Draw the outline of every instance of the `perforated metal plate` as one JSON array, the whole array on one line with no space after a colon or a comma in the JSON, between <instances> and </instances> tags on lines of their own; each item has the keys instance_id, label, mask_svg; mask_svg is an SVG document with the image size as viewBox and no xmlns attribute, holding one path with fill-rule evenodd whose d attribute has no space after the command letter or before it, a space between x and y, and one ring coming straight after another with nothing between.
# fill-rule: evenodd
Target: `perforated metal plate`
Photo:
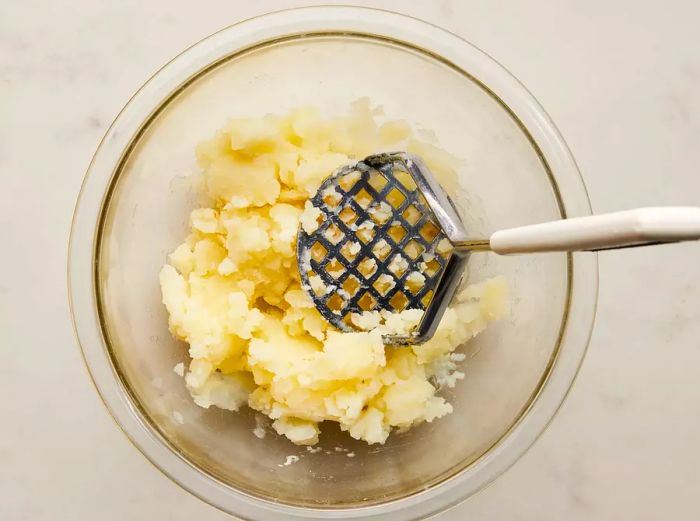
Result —
<instances>
[{"instance_id":1,"label":"perforated metal plate","mask_svg":"<svg viewBox=\"0 0 700 521\"><path fill-rule=\"evenodd\" d=\"M323 219L317 230L309 234L300 228L297 248L300 261L300 273L303 286L313 299L321 315L341 330L353 331L350 321L352 313L379 310L397 312L406 309L426 310L432 300L452 253L452 246L406 163L378 162L372 167L365 161L341 169L325 180L311 201L313 205L321 210Z\"/></svg>"}]
</instances>

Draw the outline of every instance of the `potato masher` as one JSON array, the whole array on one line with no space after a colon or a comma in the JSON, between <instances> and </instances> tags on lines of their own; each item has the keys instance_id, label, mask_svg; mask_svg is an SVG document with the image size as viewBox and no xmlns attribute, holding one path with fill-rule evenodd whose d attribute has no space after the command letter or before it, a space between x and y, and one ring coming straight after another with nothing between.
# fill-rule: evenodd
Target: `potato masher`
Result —
<instances>
[{"instance_id":1,"label":"potato masher","mask_svg":"<svg viewBox=\"0 0 700 521\"><path fill-rule=\"evenodd\" d=\"M386 310L392 313L414 308L424 313L415 329L407 335L384 335L386 344L420 344L432 337L442 316L460 283L469 253L477 251L489 251L500 254L551 252L593 251L700 239L700 207L656 207L554 221L497 231L487 239L471 239L454 204L421 159L403 152L372 155L359 162L342 167L325 179L310 202L318 210L315 230L300 226L297 243L297 256L302 285L323 317L340 330L349 331L356 329L352 319L354 313Z\"/></svg>"}]
</instances>

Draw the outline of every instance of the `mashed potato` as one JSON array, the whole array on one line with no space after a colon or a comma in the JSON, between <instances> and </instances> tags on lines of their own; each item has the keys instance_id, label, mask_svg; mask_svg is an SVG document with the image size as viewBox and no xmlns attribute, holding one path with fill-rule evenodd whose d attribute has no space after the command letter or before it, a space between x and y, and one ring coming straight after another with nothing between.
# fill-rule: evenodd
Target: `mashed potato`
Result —
<instances>
[{"instance_id":1,"label":"mashed potato","mask_svg":"<svg viewBox=\"0 0 700 521\"><path fill-rule=\"evenodd\" d=\"M294 244L299 226L312 230L318 217L305 205L325 177L342 165L389 147L396 149L418 149L446 187L454 185L453 159L442 151L413 139L409 125L397 120L378 125L367 100L359 100L346 118L322 119L316 109L297 109L282 117L270 115L259 119L234 119L210 140L197 146L196 155L202 170L202 186L210 201L209 206L191 211L189 236L170 255L159 276L172 334L189 344L190 363L184 380L197 405L237 411L244 403L271 418L276 431L298 444L314 445L319 440L319 422L335 421L354 438L371 443L384 443L393 428L403 429L450 414L452 406L436 394L438 385L453 386L463 375L455 370L461 356L453 350L483 330L488 321L504 315L505 282L499 277L463 290L443 318L435 337L423 345L410 347L384 347L382 330L405 331L421 317L415 311L383 316L367 314L353 318L362 331L347 333L336 332L319 314L300 285Z\"/></svg>"}]
</instances>

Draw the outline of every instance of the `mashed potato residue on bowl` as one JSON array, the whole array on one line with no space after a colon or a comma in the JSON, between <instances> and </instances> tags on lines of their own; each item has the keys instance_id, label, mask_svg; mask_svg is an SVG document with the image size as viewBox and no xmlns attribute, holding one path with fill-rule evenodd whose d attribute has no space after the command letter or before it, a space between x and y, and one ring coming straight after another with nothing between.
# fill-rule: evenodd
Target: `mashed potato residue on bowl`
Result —
<instances>
[{"instance_id":1,"label":"mashed potato residue on bowl","mask_svg":"<svg viewBox=\"0 0 700 521\"><path fill-rule=\"evenodd\" d=\"M313 108L294 109L286 115L233 120L213 137L196 148L197 161L202 169L202 186L210 205L193 210L190 217L191 232L170 255L159 276L172 334L189 344L190 365L184 379L197 405L237 411L244 403L274 420L273 428L296 444L312 445L318 442L320 421L335 421L354 438L371 443L384 443L393 428L404 429L452 413L452 406L436 394L440 386L453 386L463 375L456 366L465 357L453 350L483 330L488 321L504 316L506 285L500 276L462 290L446 313L435 336L423 345L408 347L384 347L381 331L405 328L419 318L405 312L399 315L356 317L359 328L367 330L343 334L327 324L300 285L294 246L300 221L311 227L314 217L304 206L324 179L340 166L388 148L419 152L447 189L455 186L454 159L432 145L413 139L410 126L402 121L375 122L380 113L365 98L354 103L348 116L325 119Z\"/></svg>"}]
</instances>

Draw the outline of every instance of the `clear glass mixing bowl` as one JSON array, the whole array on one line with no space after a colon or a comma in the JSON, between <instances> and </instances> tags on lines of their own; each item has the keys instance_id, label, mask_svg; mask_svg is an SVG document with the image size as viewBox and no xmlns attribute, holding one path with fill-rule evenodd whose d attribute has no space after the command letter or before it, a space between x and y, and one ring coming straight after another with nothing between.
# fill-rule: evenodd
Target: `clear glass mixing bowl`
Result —
<instances>
[{"instance_id":1,"label":"clear glass mixing bowl","mask_svg":"<svg viewBox=\"0 0 700 521\"><path fill-rule=\"evenodd\" d=\"M233 116L259 116L310 103L331 114L342 112L358 97L367 96L391 118L402 118L435 133L441 146L466 161L459 171L461 187L457 197L475 238L500 228L591 213L585 189L569 151L551 121L526 89L492 59L456 36L418 20L383 11L342 7L321 7L273 13L229 27L188 49L151 78L126 106L106 134L86 176L74 217L69 258L69 287L74 324L89 371L104 402L121 428L150 461L183 487L218 508L247 519L420 519L454 505L490 482L521 456L545 428L564 398L582 361L592 326L597 292L597 261L594 254L553 254L507 257L474 253L469 264L470 281L502 273L508 279L512 301L511 317L496 324L466 346L465 379L444 394L454 406L454 414L390 438L384 446L367 446L324 424L320 452L313 455L270 432L262 441L253 435L254 415L249 409L237 413L196 407L172 367L187 358L185 346L171 339L156 276L167 255L185 236L189 210L196 205L196 197L181 179L195 171L193 148ZM287 455L303 455L296 464L279 467ZM356 453L354 459L334 450L337 445Z\"/></svg>"}]
</instances>

